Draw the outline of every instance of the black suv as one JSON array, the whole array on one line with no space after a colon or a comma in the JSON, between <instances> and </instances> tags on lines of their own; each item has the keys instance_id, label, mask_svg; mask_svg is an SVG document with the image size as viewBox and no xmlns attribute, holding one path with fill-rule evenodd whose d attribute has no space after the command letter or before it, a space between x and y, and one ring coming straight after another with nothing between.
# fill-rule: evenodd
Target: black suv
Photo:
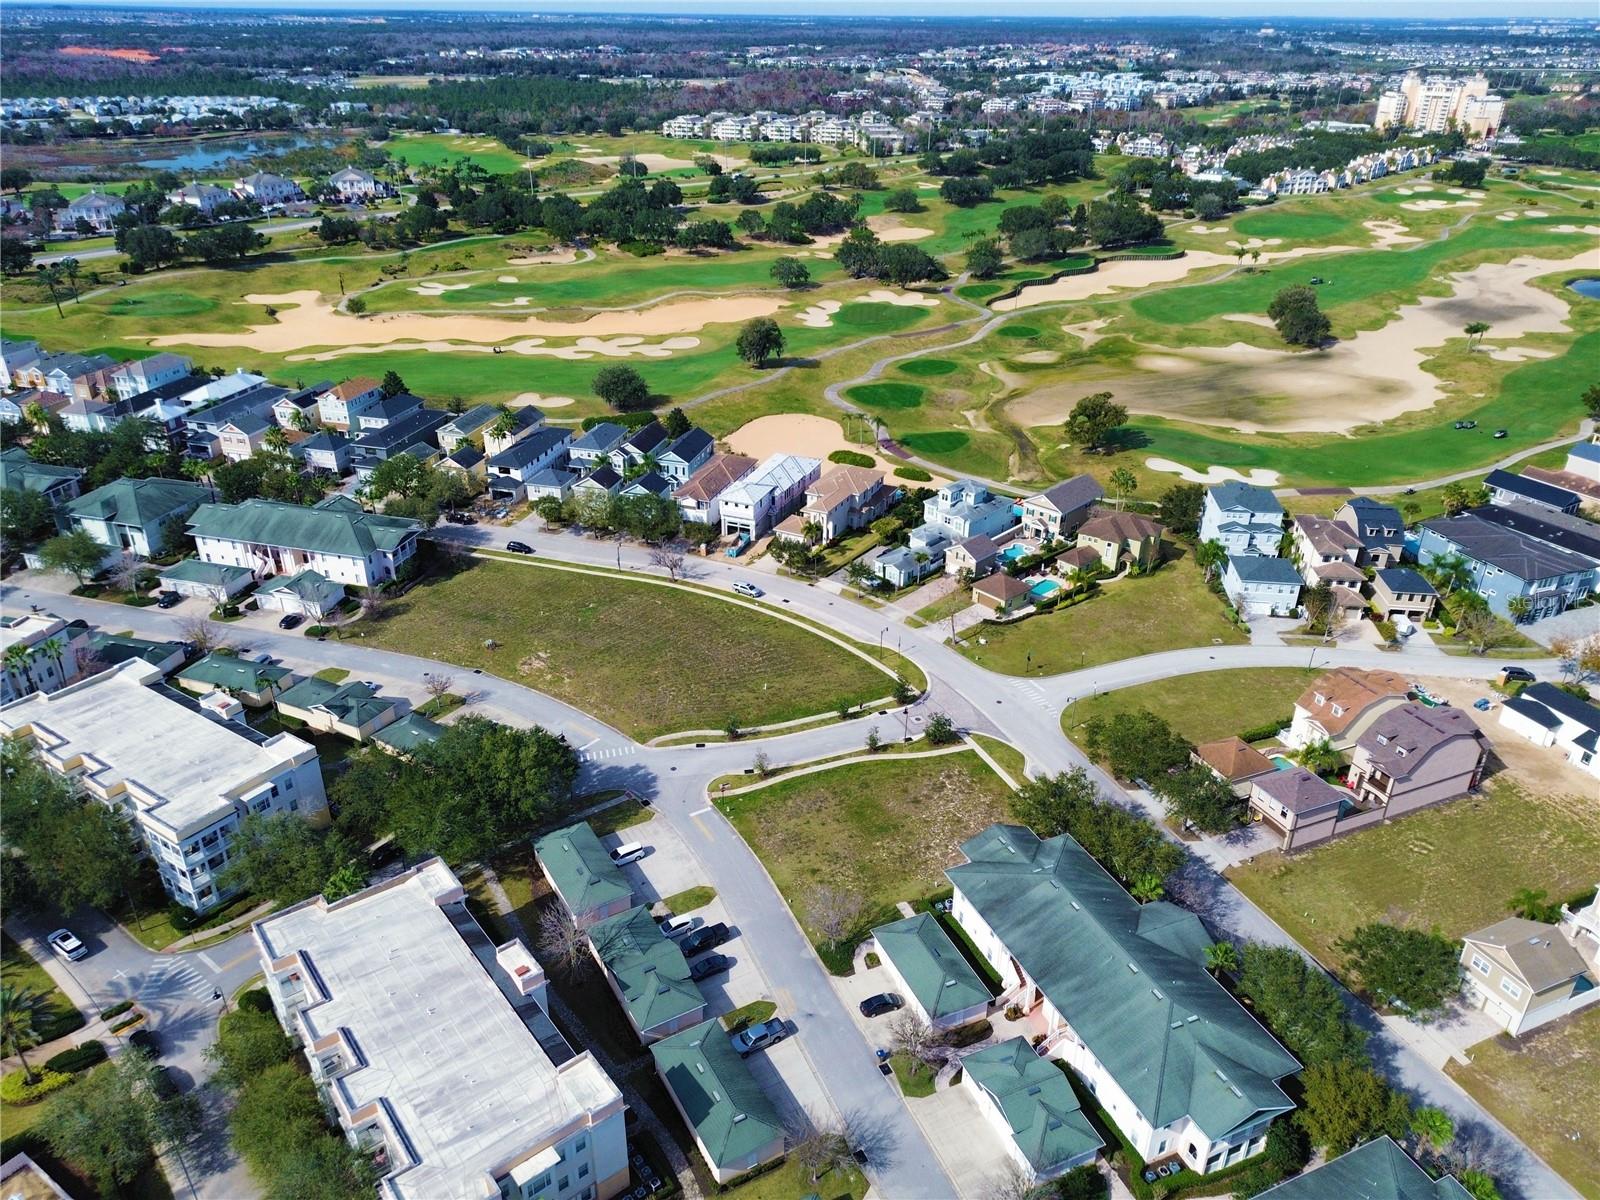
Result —
<instances>
[{"instance_id":1,"label":"black suv","mask_svg":"<svg viewBox=\"0 0 1600 1200\"><path fill-rule=\"evenodd\" d=\"M706 951L713 949L727 942L732 936L728 926L721 922L705 926L689 934L679 943L685 958L691 958Z\"/></svg>"}]
</instances>

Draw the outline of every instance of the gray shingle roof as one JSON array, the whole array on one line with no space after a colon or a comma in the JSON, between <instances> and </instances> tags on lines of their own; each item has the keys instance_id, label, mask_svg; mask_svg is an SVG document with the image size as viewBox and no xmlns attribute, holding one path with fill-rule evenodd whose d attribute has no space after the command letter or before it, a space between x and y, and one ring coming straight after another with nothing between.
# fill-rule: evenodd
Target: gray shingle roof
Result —
<instances>
[{"instance_id":1,"label":"gray shingle roof","mask_svg":"<svg viewBox=\"0 0 1600 1200\"><path fill-rule=\"evenodd\" d=\"M1300 584L1302 580L1299 572L1289 560L1269 555L1235 555L1228 558L1229 566L1243 582L1281 585Z\"/></svg>"},{"instance_id":2,"label":"gray shingle roof","mask_svg":"<svg viewBox=\"0 0 1600 1200\"><path fill-rule=\"evenodd\" d=\"M1509 530L1515 531L1551 546L1600 562L1600 525L1582 518L1527 503L1515 502L1507 505L1489 505L1470 510L1473 515Z\"/></svg>"},{"instance_id":3,"label":"gray shingle roof","mask_svg":"<svg viewBox=\"0 0 1600 1200\"><path fill-rule=\"evenodd\" d=\"M1530 479L1501 469L1490 471L1484 485L1493 491L1502 491L1526 497L1541 504L1551 505L1559 509L1575 509L1582 500L1577 494L1566 489L1534 479Z\"/></svg>"},{"instance_id":4,"label":"gray shingle roof","mask_svg":"<svg viewBox=\"0 0 1600 1200\"><path fill-rule=\"evenodd\" d=\"M1416 570L1406 567L1392 567L1376 570L1375 577L1393 594L1407 594L1436 595L1436 589Z\"/></svg>"},{"instance_id":5,"label":"gray shingle roof","mask_svg":"<svg viewBox=\"0 0 1600 1200\"><path fill-rule=\"evenodd\" d=\"M1347 794L1303 767L1294 767L1252 779L1252 786L1260 790L1284 808L1301 816L1338 807L1347 799Z\"/></svg>"},{"instance_id":6,"label":"gray shingle roof","mask_svg":"<svg viewBox=\"0 0 1600 1200\"><path fill-rule=\"evenodd\" d=\"M1457 547L1464 556L1497 567L1518 579L1527 582L1594 570L1593 562L1576 554L1549 546L1524 533L1505 528L1485 518L1478 512L1466 512L1453 517L1436 518L1423 523L1423 527Z\"/></svg>"},{"instance_id":7,"label":"gray shingle roof","mask_svg":"<svg viewBox=\"0 0 1600 1200\"><path fill-rule=\"evenodd\" d=\"M1105 495L1101 486L1093 477L1085 474L1072 477L1057 483L1045 490L1037 497L1049 501L1061 514L1068 514L1085 507L1101 499Z\"/></svg>"},{"instance_id":8,"label":"gray shingle roof","mask_svg":"<svg viewBox=\"0 0 1600 1200\"><path fill-rule=\"evenodd\" d=\"M1242 508L1255 513L1269 513L1282 514L1284 510L1275 496L1267 489L1237 481L1230 481L1210 487L1209 493L1223 509Z\"/></svg>"}]
</instances>

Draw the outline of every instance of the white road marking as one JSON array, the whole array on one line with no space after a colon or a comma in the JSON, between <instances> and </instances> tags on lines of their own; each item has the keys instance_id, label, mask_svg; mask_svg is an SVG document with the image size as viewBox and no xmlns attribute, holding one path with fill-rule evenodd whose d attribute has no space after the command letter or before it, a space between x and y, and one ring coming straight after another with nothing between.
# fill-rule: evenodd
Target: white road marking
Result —
<instances>
[{"instance_id":1,"label":"white road marking","mask_svg":"<svg viewBox=\"0 0 1600 1200\"><path fill-rule=\"evenodd\" d=\"M205 952L200 952L197 956L211 971L220 973L221 969L215 961Z\"/></svg>"},{"instance_id":2,"label":"white road marking","mask_svg":"<svg viewBox=\"0 0 1600 1200\"><path fill-rule=\"evenodd\" d=\"M712 806L709 805L693 811L688 814L691 817L695 817L712 812L713 810Z\"/></svg>"},{"instance_id":3,"label":"white road marking","mask_svg":"<svg viewBox=\"0 0 1600 1200\"><path fill-rule=\"evenodd\" d=\"M597 735L577 749L579 753L581 753L601 740L601 735Z\"/></svg>"}]
</instances>

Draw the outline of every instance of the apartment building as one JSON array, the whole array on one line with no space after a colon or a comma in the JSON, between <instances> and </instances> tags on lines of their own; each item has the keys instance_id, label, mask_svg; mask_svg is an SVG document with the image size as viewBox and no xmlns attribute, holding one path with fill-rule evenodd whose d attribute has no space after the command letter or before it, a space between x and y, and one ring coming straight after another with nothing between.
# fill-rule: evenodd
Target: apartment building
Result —
<instances>
[{"instance_id":1,"label":"apartment building","mask_svg":"<svg viewBox=\"0 0 1600 1200\"><path fill-rule=\"evenodd\" d=\"M335 493L312 507L255 498L236 505L204 504L192 513L187 526L201 561L250 568L261 580L273 575L293 575L309 569L334 582L370 588L389 579L414 555L421 526L417 520L366 512L350 498Z\"/></svg>"}]
</instances>

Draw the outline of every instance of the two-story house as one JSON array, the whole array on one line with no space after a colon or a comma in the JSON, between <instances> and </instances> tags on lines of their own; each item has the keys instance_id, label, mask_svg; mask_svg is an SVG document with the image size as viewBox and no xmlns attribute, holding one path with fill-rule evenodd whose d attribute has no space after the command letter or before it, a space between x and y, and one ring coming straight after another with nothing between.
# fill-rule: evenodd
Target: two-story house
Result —
<instances>
[{"instance_id":1,"label":"two-story house","mask_svg":"<svg viewBox=\"0 0 1600 1200\"><path fill-rule=\"evenodd\" d=\"M1594 970L1559 926L1512 916L1462 937L1461 962L1466 996L1515 1038L1600 999Z\"/></svg>"},{"instance_id":2,"label":"two-story house","mask_svg":"<svg viewBox=\"0 0 1600 1200\"><path fill-rule=\"evenodd\" d=\"M553 427L547 427L529 435L487 460L486 479L490 494L498 500L515 501L524 497L528 483L548 469L559 467L566 461L567 448L572 439L571 430Z\"/></svg>"},{"instance_id":3,"label":"two-story house","mask_svg":"<svg viewBox=\"0 0 1600 1200\"><path fill-rule=\"evenodd\" d=\"M1217 541L1232 555L1277 556L1281 542L1284 510L1280 502L1266 489L1237 481L1231 481L1207 488L1199 529L1199 541Z\"/></svg>"},{"instance_id":4,"label":"two-story house","mask_svg":"<svg viewBox=\"0 0 1600 1200\"><path fill-rule=\"evenodd\" d=\"M1576 514L1584 498L1576 492L1552 484L1509 472L1501 468L1490 472L1484 482L1493 504L1523 503L1561 513Z\"/></svg>"},{"instance_id":5,"label":"two-story house","mask_svg":"<svg viewBox=\"0 0 1600 1200\"><path fill-rule=\"evenodd\" d=\"M996 496L984 485L967 478L943 484L923 505L923 523L939 526L953 542L960 542L979 535L994 535L1017 524L1016 503L1008 497Z\"/></svg>"},{"instance_id":6,"label":"two-story house","mask_svg":"<svg viewBox=\"0 0 1600 1200\"><path fill-rule=\"evenodd\" d=\"M168 352L162 352L145 358L132 360L118 365L111 371L111 389L119 399L128 399L166 384L189 378L193 370L193 363L188 357Z\"/></svg>"},{"instance_id":7,"label":"two-story house","mask_svg":"<svg viewBox=\"0 0 1600 1200\"><path fill-rule=\"evenodd\" d=\"M681 485L710 459L715 450L715 441L710 434L699 428L692 428L655 453L655 469L675 486Z\"/></svg>"},{"instance_id":8,"label":"two-story house","mask_svg":"<svg viewBox=\"0 0 1600 1200\"><path fill-rule=\"evenodd\" d=\"M720 498L724 491L754 470L757 465L757 459L729 453L716 453L673 493L679 504L684 520L709 525L721 525Z\"/></svg>"},{"instance_id":9,"label":"two-story house","mask_svg":"<svg viewBox=\"0 0 1600 1200\"><path fill-rule=\"evenodd\" d=\"M264 171L258 171L235 181L234 192L238 197L252 201L264 208L297 202L305 198L301 187L292 179Z\"/></svg>"},{"instance_id":10,"label":"two-story house","mask_svg":"<svg viewBox=\"0 0 1600 1200\"><path fill-rule=\"evenodd\" d=\"M830 542L852 530L863 528L882 515L893 501L895 489L885 486L882 471L852 466L833 466L807 488L805 502L800 511L785 519L776 529L776 536L790 540L803 539L805 525L814 524L820 532L821 542Z\"/></svg>"},{"instance_id":11,"label":"two-story house","mask_svg":"<svg viewBox=\"0 0 1600 1200\"><path fill-rule=\"evenodd\" d=\"M1126 565L1138 570L1148 569L1160 561L1160 547L1164 526L1140 514L1110 509L1094 509L1077 530L1079 547L1093 550L1101 567L1112 574Z\"/></svg>"},{"instance_id":12,"label":"two-story house","mask_svg":"<svg viewBox=\"0 0 1600 1200\"><path fill-rule=\"evenodd\" d=\"M802 501L808 486L819 477L821 464L819 459L778 453L765 459L755 468L724 489L719 498L719 508L722 530L725 535L745 533L753 539L761 536Z\"/></svg>"},{"instance_id":13,"label":"two-story house","mask_svg":"<svg viewBox=\"0 0 1600 1200\"><path fill-rule=\"evenodd\" d=\"M153 477L138 479L119 479L67 502L61 512L72 528L86 532L108 549L108 555L126 550L146 559L162 554L168 548L169 536L196 508L211 498L210 488L192 481Z\"/></svg>"},{"instance_id":14,"label":"two-story house","mask_svg":"<svg viewBox=\"0 0 1600 1200\"><path fill-rule=\"evenodd\" d=\"M354 377L329 388L318 397L321 423L342 431L349 431L358 427L357 420L361 411L383 395L380 382L367 377Z\"/></svg>"},{"instance_id":15,"label":"two-story house","mask_svg":"<svg viewBox=\"0 0 1600 1200\"><path fill-rule=\"evenodd\" d=\"M1417 556L1424 566L1438 559L1462 559L1471 575L1472 587L1496 614L1513 620L1509 605L1513 598L1522 597L1529 602L1523 619L1537 620L1560 613L1586 599L1595 589L1597 570L1594 560L1551 546L1521 531L1502 526L1474 511L1435 519L1423 522Z\"/></svg>"},{"instance_id":16,"label":"two-story house","mask_svg":"<svg viewBox=\"0 0 1600 1200\"><path fill-rule=\"evenodd\" d=\"M1021 524L1023 536L1041 542L1062 540L1073 535L1090 514L1095 504L1103 498L1104 492L1098 482L1088 475L1079 475L1057 483L1040 493L1025 498L1022 502Z\"/></svg>"},{"instance_id":17,"label":"two-story house","mask_svg":"<svg viewBox=\"0 0 1600 1200\"><path fill-rule=\"evenodd\" d=\"M601 422L597 423L574 438L569 448L569 458L574 471L588 471L603 462L609 464L611 454L628 438L629 432L625 427L611 422Z\"/></svg>"},{"instance_id":18,"label":"two-story house","mask_svg":"<svg viewBox=\"0 0 1600 1200\"><path fill-rule=\"evenodd\" d=\"M1311 682L1296 701L1290 726L1279 736L1284 745L1296 749L1327 740L1335 749L1348 750L1381 714L1407 702L1409 689L1405 677L1393 671L1339 667L1327 672Z\"/></svg>"},{"instance_id":19,"label":"two-story house","mask_svg":"<svg viewBox=\"0 0 1600 1200\"><path fill-rule=\"evenodd\" d=\"M1461 796L1479 788L1487 757L1487 742L1475 723L1463 710L1450 707L1430 708L1412 701L1382 711L1358 738L1353 749L1346 783L1361 807L1381 809L1388 819Z\"/></svg>"},{"instance_id":20,"label":"two-story house","mask_svg":"<svg viewBox=\"0 0 1600 1200\"><path fill-rule=\"evenodd\" d=\"M259 580L274 575L294 575L308 569L340 584L371 587L388 580L414 555L421 524L413 519L366 512L347 497L335 494L310 507L256 498L237 504L203 504L190 515L188 528L201 561L250 568Z\"/></svg>"},{"instance_id":21,"label":"two-story house","mask_svg":"<svg viewBox=\"0 0 1600 1200\"><path fill-rule=\"evenodd\" d=\"M1223 574L1223 590L1240 614L1245 617L1291 615L1298 605L1302 581L1300 573L1289 560L1262 553L1229 554Z\"/></svg>"},{"instance_id":22,"label":"two-story house","mask_svg":"<svg viewBox=\"0 0 1600 1200\"><path fill-rule=\"evenodd\" d=\"M1371 498L1358 496L1346 501L1336 512L1333 519L1354 534L1363 547L1359 565L1383 568L1401 563L1405 546L1405 523L1399 511L1392 506Z\"/></svg>"},{"instance_id":23,"label":"two-story house","mask_svg":"<svg viewBox=\"0 0 1600 1200\"><path fill-rule=\"evenodd\" d=\"M414 414L423 408L422 399L410 393L402 391L388 396L380 396L362 406L355 417L351 432L357 437L368 432L387 428Z\"/></svg>"}]
</instances>

